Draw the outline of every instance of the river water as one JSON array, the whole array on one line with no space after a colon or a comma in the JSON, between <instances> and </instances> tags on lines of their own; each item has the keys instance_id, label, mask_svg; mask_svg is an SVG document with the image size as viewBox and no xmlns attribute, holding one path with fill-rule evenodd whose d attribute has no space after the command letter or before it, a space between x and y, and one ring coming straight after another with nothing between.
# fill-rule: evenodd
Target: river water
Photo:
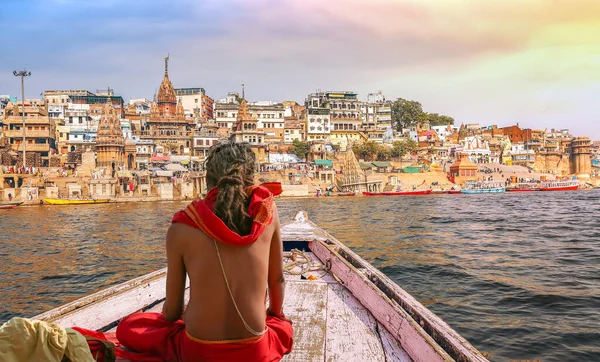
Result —
<instances>
[{"instance_id":1,"label":"river water","mask_svg":"<svg viewBox=\"0 0 600 362\"><path fill-rule=\"evenodd\" d=\"M297 210L305 209L309 217L382 271L448 323L494 361L537 359L544 361L600 361L600 192L596 191L485 195L438 195L407 197L331 197L277 200L282 222L290 221ZM0 323L14 316L31 316L98 290L164 267L164 237L173 213L186 205L181 202L158 202L154 203L22 207L12 210L0 210Z\"/></svg>"}]
</instances>

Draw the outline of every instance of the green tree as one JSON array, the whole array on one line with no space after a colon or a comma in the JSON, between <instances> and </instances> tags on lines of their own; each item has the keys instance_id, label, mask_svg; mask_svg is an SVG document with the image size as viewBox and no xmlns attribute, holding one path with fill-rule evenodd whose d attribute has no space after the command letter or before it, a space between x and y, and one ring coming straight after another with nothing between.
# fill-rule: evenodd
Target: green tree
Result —
<instances>
[{"instance_id":1,"label":"green tree","mask_svg":"<svg viewBox=\"0 0 600 362\"><path fill-rule=\"evenodd\" d=\"M427 113L425 118L429 121L431 126L453 125L455 121L452 117L444 115L441 115L437 113Z\"/></svg>"},{"instance_id":2,"label":"green tree","mask_svg":"<svg viewBox=\"0 0 600 362\"><path fill-rule=\"evenodd\" d=\"M361 144L357 143L353 145L353 152L360 158L366 160L372 161L377 157L379 150L381 146L374 141L369 141Z\"/></svg>"},{"instance_id":3,"label":"green tree","mask_svg":"<svg viewBox=\"0 0 600 362\"><path fill-rule=\"evenodd\" d=\"M379 146L377 154L377 160L380 161L389 161L392 155L392 151L390 148L380 145Z\"/></svg>"},{"instance_id":4,"label":"green tree","mask_svg":"<svg viewBox=\"0 0 600 362\"><path fill-rule=\"evenodd\" d=\"M391 152L391 156L397 158L401 158L408 154L410 154L417 151L419 145L415 141L411 139L400 141L395 141L392 148Z\"/></svg>"},{"instance_id":5,"label":"green tree","mask_svg":"<svg viewBox=\"0 0 600 362\"><path fill-rule=\"evenodd\" d=\"M290 151L300 159L304 160L309 150L309 147L307 143L294 139L292 145L290 149Z\"/></svg>"},{"instance_id":6,"label":"green tree","mask_svg":"<svg viewBox=\"0 0 600 362\"><path fill-rule=\"evenodd\" d=\"M392 121L395 126L397 131L401 132L405 128L413 126L425 120L427 115L424 111L420 102L408 100L401 98L399 98L392 103Z\"/></svg>"}]
</instances>

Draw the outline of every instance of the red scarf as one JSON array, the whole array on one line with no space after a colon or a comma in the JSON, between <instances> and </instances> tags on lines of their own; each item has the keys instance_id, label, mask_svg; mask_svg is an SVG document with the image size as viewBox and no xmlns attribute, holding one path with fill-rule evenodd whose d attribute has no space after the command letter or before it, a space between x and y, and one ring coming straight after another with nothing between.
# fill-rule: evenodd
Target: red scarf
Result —
<instances>
[{"instance_id":1,"label":"red scarf","mask_svg":"<svg viewBox=\"0 0 600 362\"><path fill-rule=\"evenodd\" d=\"M219 191L216 187L210 190L205 199L192 202L183 210L176 213L172 219L172 223L180 222L192 227L199 228L211 238L219 242L235 246L241 246L248 245L256 241L263 231L265 227L271 223L273 216L273 211L274 207L273 196L282 193L281 184L277 183L270 183L257 186L252 186L245 189L246 193L250 196L250 200L247 212L253 221L250 233L243 236L229 229L221 219L213 213L214 204Z\"/></svg>"}]
</instances>

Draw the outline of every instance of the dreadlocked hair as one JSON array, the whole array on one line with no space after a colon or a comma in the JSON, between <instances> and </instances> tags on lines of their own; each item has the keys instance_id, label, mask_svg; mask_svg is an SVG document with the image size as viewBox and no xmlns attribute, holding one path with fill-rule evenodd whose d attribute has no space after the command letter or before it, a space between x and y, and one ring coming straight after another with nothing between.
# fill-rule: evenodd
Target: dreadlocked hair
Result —
<instances>
[{"instance_id":1,"label":"dreadlocked hair","mask_svg":"<svg viewBox=\"0 0 600 362\"><path fill-rule=\"evenodd\" d=\"M244 189L254 183L254 175L256 164L256 158L248 143L239 143L228 141L222 141L210 149L205 163L207 183L217 187L219 191L214 206L214 214L220 218L229 229L241 235L249 235L252 225L252 220L247 211L249 198Z\"/></svg>"}]
</instances>

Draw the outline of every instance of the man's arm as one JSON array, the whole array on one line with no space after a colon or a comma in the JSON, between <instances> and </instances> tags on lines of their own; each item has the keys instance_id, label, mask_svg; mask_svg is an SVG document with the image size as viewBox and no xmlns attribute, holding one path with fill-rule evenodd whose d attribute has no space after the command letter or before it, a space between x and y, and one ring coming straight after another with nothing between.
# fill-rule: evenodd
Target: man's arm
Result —
<instances>
[{"instance_id":1,"label":"man's arm","mask_svg":"<svg viewBox=\"0 0 600 362\"><path fill-rule=\"evenodd\" d=\"M182 317L184 306L184 295L186 276L186 271L180 246L181 242L178 238L178 234L175 225L171 225L167 233L166 243L167 261L168 268L166 282L166 298L163 307L163 314L168 321L176 321Z\"/></svg>"},{"instance_id":2,"label":"man's arm","mask_svg":"<svg viewBox=\"0 0 600 362\"><path fill-rule=\"evenodd\" d=\"M283 245L280 230L280 223L277 209L275 207L272 224L274 227L274 231L270 247L269 258L268 279L269 301L269 313L275 316L283 317L283 305L285 285L285 281L283 271Z\"/></svg>"}]
</instances>

